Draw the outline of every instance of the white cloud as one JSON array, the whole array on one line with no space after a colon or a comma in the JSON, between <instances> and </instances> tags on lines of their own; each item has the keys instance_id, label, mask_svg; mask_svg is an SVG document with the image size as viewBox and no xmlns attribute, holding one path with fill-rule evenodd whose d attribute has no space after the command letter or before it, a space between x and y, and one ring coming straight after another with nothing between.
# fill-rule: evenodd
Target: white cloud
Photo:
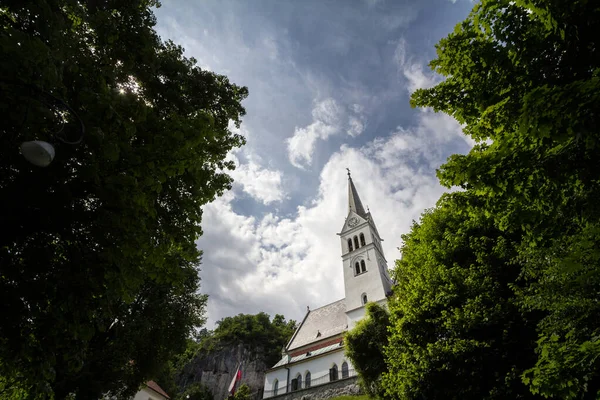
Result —
<instances>
[{"instance_id":1,"label":"white cloud","mask_svg":"<svg viewBox=\"0 0 600 400\"><path fill-rule=\"evenodd\" d=\"M350 167L363 202L369 205L385 241L384 245L390 265L399 257L400 235L408 231L410 224L424 209L433 205L443 190L438 184L434 171L450 153L468 150L458 126L451 118L428 111L413 112L406 108L389 110L406 90L430 86L440 79L422 67L421 59L407 56L407 44L402 39L391 46L384 44L391 31L407 25L423 7L409 4L400 12L388 12L394 3L381 0L366 0L360 6L309 17L301 27L331 27L327 40L307 41L308 33L300 35L286 21L296 8L290 7L278 18L240 3L208 1L199 5L193 2L172 2L157 11L159 34L185 46L187 55L193 55L203 67L227 75L230 81L249 86L250 96L244 103L247 111L243 126L251 131L246 147L232 155L239 168L232 173L235 180L233 190L204 208L203 235L198 244L204 252L201 276L203 280L202 292L209 294L209 326L223 316L264 311L298 319L303 316L307 305L317 307L344 296L340 244L336 235L343 223L347 204L345 167ZM331 155L322 169L299 174L293 166L306 169L311 165L317 146L334 139L346 139L347 144ZM391 132L370 132L376 128L389 125L389 118L411 119L410 123ZM358 148L353 137L388 134ZM244 201L246 195L273 209L268 215L257 214L265 208ZM289 204L304 204L290 213ZM305 179L314 179L314 184L307 184ZM324 57L307 57L318 53Z\"/></svg>"},{"instance_id":2,"label":"white cloud","mask_svg":"<svg viewBox=\"0 0 600 400\"><path fill-rule=\"evenodd\" d=\"M398 68L399 72L403 76L406 81L406 89L408 90L409 94L420 88L429 88L434 86L442 80L440 76L430 71L425 72L423 63L419 60L416 60L407 54L407 44L404 38L400 38L397 43L393 58L394 62Z\"/></svg>"},{"instance_id":3,"label":"white cloud","mask_svg":"<svg viewBox=\"0 0 600 400\"><path fill-rule=\"evenodd\" d=\"M355 137L359 135L363 132L365 128L362 120L359 118L351 116L349 119L348 123L349 127L348 126L347 134L353 137Z\"/></svg>"},{"instance_id":4,"label":"white cloud","mask_svg":"<svg viewBox=\"0 0 600 400\"><path fill-rule=\"evenodd\" d=\"M284 200L286 196L283 186L283 174L280 170L264 167L262 158L254 153L250 147L245 147L233 149L228 156L227 160L235 162L236 170L226 172L234 179L233 188L235 193L243 192L248 195L266 205ZM238 129L231 121L228 128L233 132L241 135L248 141L252 140L256 135L251 133L244 123Z\"/></svg>"},{"instance_id":5,"label":"white cloud","mask_svg":"<svg viewBox=\"0 0 600 400\"><path fill-rule=\"evenodd\" d=\"M384 0L364 0L364 1L369 7L373 7L383 3L386 1Z\"/></svg>"},{"instance_id":6,"label":"white cloud","mask_svg":"<svg viewBox=\"0 0 600 400\"><path fill-rule=\"evenodd\" d=\"M347 184L345 167L349 167L363 203L369 206L381 233L386 240L384 245L390 268L399 256L400 236L409 230L412 220L417 219L424 209L433 206L443 191L435 176L435 170L447 157L449 148L467 151L470 144L464 139L459 125L450 117L428 111L418 114L416 127L409 129L399 128L386 138L378 138L359 148L344 146L332 155L320 173L318 194L310 204L299 207L293 216L282 216L272 213L259 217L238 215L230 205L234 197L231 193L205 207L203 224L205 234L199 242L199 247L206 249L203 262L203 292L210 294L208 310L210 324L227 315L265 311L271 314L280 313L290 318L302 319L307 305L313 308L341 298L344 294L340 244L337 234L341 228L347 211ZM317 112L322 123L332 115L326 111L327 118ZM320 111L332 109L324 106Z\"/></svg>"},{"instance_id":7,"label":"white cloud","mask_svg":"<svg viewBox=\"0 0 600 400\"><path fill-rule=\"evenodd\" d=\"M312 122L305 127L300 128L296 126L293 136L287 139L288 156L291 163L298 168L304 168L312 164L312 156L314 152L317 140L327 140L330 136L342 133L344 130L350 137L355 137L364 132L364 117L361 106L357 104L353 104L347 108L343 107L331 97L322 101L316 102L312 111Z\"/></svg>"},{"instance_id":8,"label":"white cloud","mask_svg":"<svg viewBox=\"0 0 600 400\"><path fill-rule=\"evenodd\" d=\"M325 124L320 121L316 121L304 128L296 128L292 137L287 140L289 157L291 164L299 168L304 168L305 165L310 165L312 161L312 157L317 139L325 140L331 135L336 133L339 129L338 127Z\"/></svg>"},{"instance_id":9,"label":"white cloud","mask_svg":"<svg viewBox=\"0 0 600 400\"><path fill-rule=\"evenodd\" d=\"M266 205L275 202L279 202L285 198L285 193L282 186L282 172L278 170L272 170L262 167L251 157L247 163L240 163L235 156L234 158L237 165L236 169L229 173L234 179L234 187L240 187L246 193L255 199L260 201Z\"/></svg>"}]
</instances>

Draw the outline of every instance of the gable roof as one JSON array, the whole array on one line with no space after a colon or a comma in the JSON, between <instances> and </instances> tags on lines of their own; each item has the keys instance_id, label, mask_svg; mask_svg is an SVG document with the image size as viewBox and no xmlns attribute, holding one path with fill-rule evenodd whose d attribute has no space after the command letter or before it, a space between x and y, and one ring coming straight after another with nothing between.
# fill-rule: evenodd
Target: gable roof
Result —
<instances>
[{"instance_id":1,"label":"gable roof","mask_svg":"<svg viewBox=\"0 0 600 400\"><path fill-rule=\"evenodd\" d=\"M150 389L160 394L168 399L170 399L169 395L155 382L151 380L151 381L146 382L146 386Z\"/></svg>"},{"instance_id":2,"label":"gable roof","mask_svg":"<svg viewBox=\"0 0 600 400\"><path fill-rule=\"evenodd\" d=\"M346 305L345 298L308 312L301 324L287 346L285 350L290 351L341 333L345 332L347 329Z\"/></svg>"}]
</instances>

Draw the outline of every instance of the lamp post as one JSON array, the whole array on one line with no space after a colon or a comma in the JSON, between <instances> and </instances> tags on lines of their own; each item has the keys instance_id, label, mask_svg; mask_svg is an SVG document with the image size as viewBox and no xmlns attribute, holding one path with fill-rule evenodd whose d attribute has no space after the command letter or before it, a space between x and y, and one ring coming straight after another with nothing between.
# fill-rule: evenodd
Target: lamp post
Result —
<instances>
[{"instance_id":1,"label":"lamp post","mask_svg":"<svg viewBox=\"0 0 600 400\"><path fill-rule=\"evenodd\" d=\"M59 142L70 145L76 145L82 142L85 132L85 125L78 115L70 106L60 99L49 93L41 89L31 85L2 81L2 83L27 89L31 92L24 95L32 99L37 100L43 104L47 108L60 113L59 117L62 121L63 127L52 135ZM33 140L21 143L20 147L21 153L28 162L39 167L46 167L52 162L55 156L55 145L46 141L40 140ZM68 114L73 117L78 126L79 134L77 140L69 140L61 135Z\"/></svg>"}]
</instances>

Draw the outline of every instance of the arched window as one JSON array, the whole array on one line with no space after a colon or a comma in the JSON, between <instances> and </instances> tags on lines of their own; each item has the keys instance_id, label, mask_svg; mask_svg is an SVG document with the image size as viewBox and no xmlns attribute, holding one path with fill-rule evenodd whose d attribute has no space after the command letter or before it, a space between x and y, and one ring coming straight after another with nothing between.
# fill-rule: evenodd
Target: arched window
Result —
<instances>
[{"instance_id":1,"label":"arched window","mask_svg":"<svg viewBox=\"0 0 600 400\"><path fill-rule=\"evenodd\" d=\"M368 300L367 295L365 294L362 295L362 300L363 304L367 304Z\"/></svg>"},{"instance_id":2,"label":"arched window","mask_svg":"<svg viewBox=\"0 0 600 400\"><path fill-rule=\"evenodd\" d=\"M356 236L354 236L354 246L357 250L359 248L359 244L358 237Z\"/></svg>"},{"instance_id":3,"label":"arched window","mask_svg":"<svg viewBox=\"0 0 600 400\"><path fill-rule=\"evenodd\" d=\"M366 272L366 265L364 260L361 260L360 262L361 268L361 272Z\"/></svg>"},{"instance_id":4,"label":"arched window","mask_svg":"<svg viewBox=\"0 0 600 400\"><path fill-rule=\"evenodd\" d=\"M279 383L277 379L276 379L273 384L273 396L277 396L278 392L278 385Z\"/></svg>"},{"instance_id":5,"label":"arched window","mask_svg":"<svg viewBox=\"0 0 600 400\"><path fill-rule=\"evenodd\" d=\"M333 364L332 368L329 371L329 373L330 381L334 381L338 379L338 368L336 364Z\"/></svg>"},{"instance_id":6,"label":"arched window","mask_svg":"<svg viewBox=\"0 0 600 400\"><path fill-rule=\"evenodd\" d=\"M349 376L349 371L347 362L344 361L341 367L342 373L342 379L350 377Z\"/></svg>"},{"instance_id":7,"label":"arched window","mask_svg":"<svg viewBox=\"0 0 600 400\"><path fill-rule=\"evenodd\" d=\"M360 266L358 262L356 262L355 265L355 273L356 275L360 274Z\"/></svg>"},{"instance_id":8,"label":"arched window","mask_svg":"<svg viewBox=\"0 0 600 400\"><path fill-rule=\"evenodd\" d=\"M348 242L348 246L349 252L353 251L353 248L352 239L348 239L347 244Z\"/></svg>"},{"instance_id":9,"label":"arched window","mask_svg":"<svg viewBox=\"0 0 600 400\"><path fill-rule=\"evenodd\" d=\"M296 377L296 390L298 390L302 389L302 376L299 372L298 375Z\"/></svg>"},{"instance_id":10,"label":"arched window","mask_svg":"<svg viewBox=\"0 0 600 400\"><path fill-rule=\"evenodd\" d=\"M307 370L305 377L305 386L306 388L310 388L311 384L311 373L308 371Z\"/></svg>"},{"instance_id":11,"label":"arched window","mask_svg":"<svg viewBox=\"0 0 600 400\"><path fill-rule=\"evenodd\" d=\"M360 233L360 240L361 246L365 246L366 244L365 237L363 233Z\"/></svg>"}]
</instances>

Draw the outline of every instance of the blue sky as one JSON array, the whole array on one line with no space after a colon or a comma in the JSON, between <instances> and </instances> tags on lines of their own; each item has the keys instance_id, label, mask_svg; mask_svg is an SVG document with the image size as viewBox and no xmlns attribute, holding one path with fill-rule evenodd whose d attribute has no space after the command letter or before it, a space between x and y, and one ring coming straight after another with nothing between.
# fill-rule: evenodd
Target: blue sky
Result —
<instances>
[{"instance_id":1,"label":"blue sky","mask_svg":"<svg viewBox=\"0 0 600 400\"><path fill-rule=\"evenodd\" d=\"M204 252L201 275L203 292L209 294L208 325L225 316L263 311L284 314L287 318L302 319L308 304L312 309L344 297L339 236L347 210L346 167L350 168L363 203L369 206L383 238L389 266L400 256L401 234L408 232L410 225L427 208L433 206L443 190L436 181L435 170L451 153L466 153L473 144L461 134L460 126L448 116L410 107L409 96L416 88L430 86L441 80L426 65L435 55L435 43L466 17L473 4L467 0L409 0L293 0L216 1L170 0L156 10L158 34L183 46L187 55L196 58L201 67L227 76L237 84L247 86L251 95L244 103L247 112L240 131L247 137L247 146L229 155L239 167L232 174L236 182L229 193L204 208L203 236L197 243Z\"/></svg>"}]
</instances>

